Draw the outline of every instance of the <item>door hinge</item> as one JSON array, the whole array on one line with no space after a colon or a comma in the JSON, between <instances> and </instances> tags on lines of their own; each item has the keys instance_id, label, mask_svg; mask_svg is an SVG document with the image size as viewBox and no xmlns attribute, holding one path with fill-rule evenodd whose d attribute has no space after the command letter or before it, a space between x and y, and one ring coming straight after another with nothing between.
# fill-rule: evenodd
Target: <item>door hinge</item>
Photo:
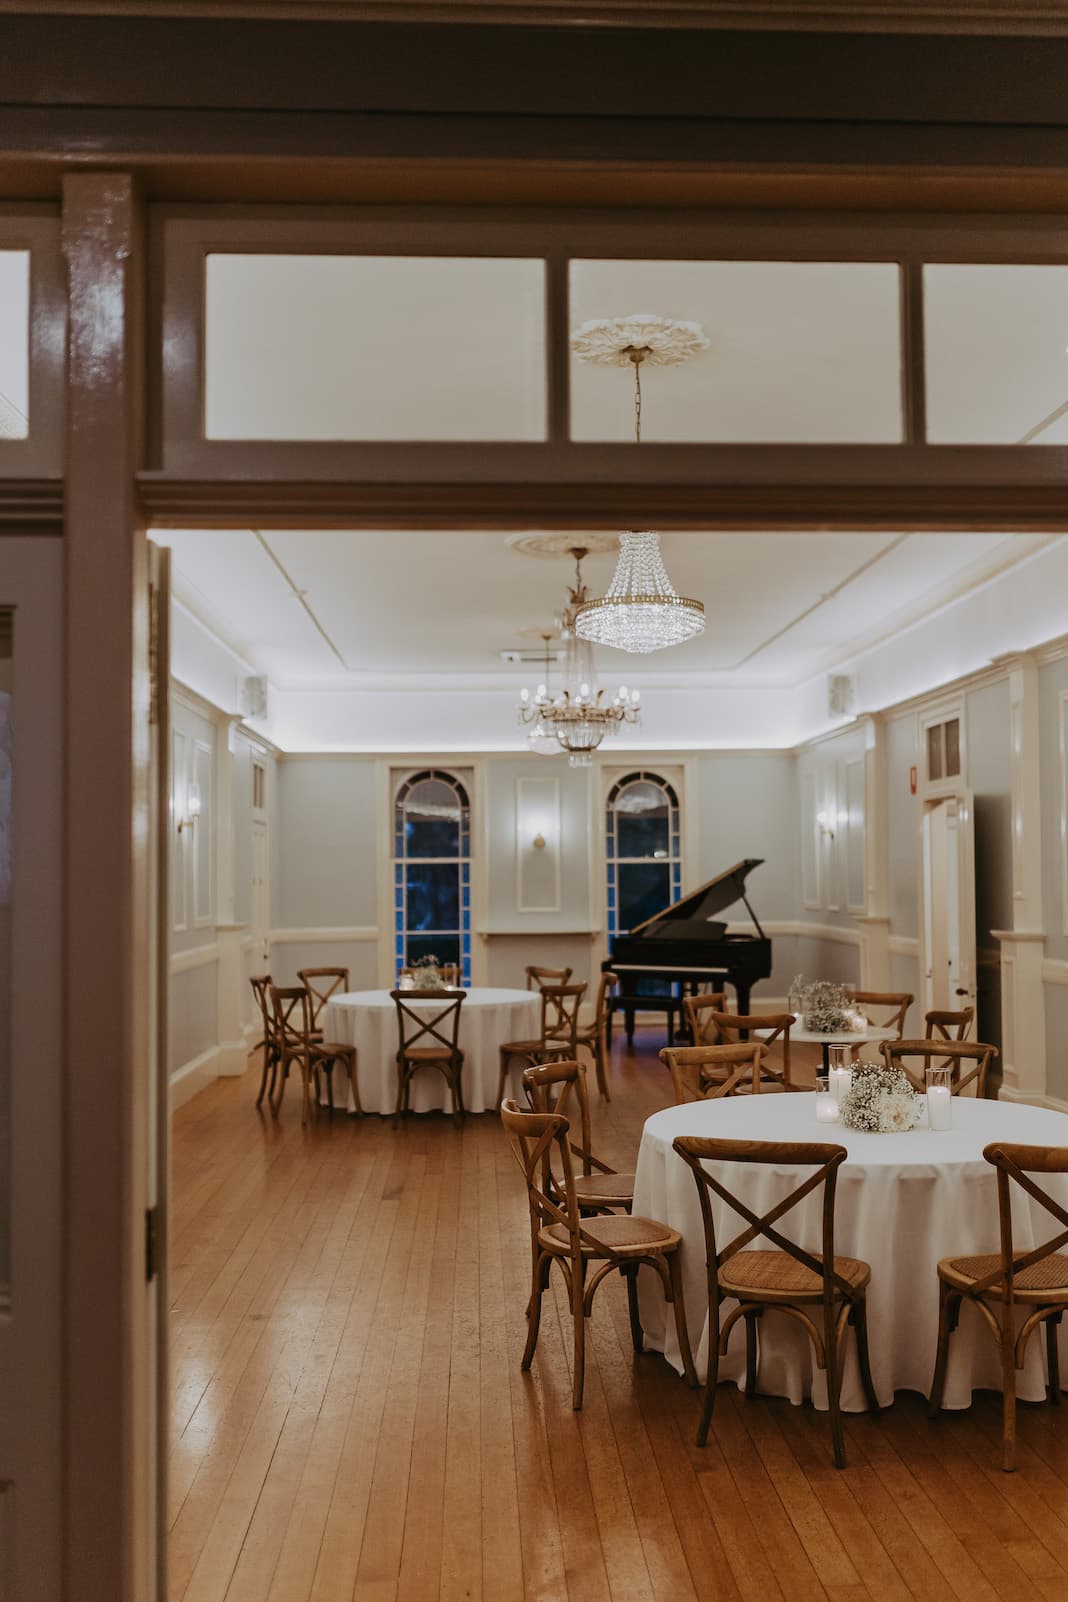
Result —
<instances>
[{"instance_id":1,"label":"door hinge","mask_svg":"<svg viewBox=\"0 0 1068 1602\"><path fill-rule=\"evenodd\" d=\"M149 724L155 726L159 721L160 699L159 666L160 616L160 596L159 587L153 583L149 584L149 629L148 652L149 686Z\"/></svg>"},{"instance_id":2,"label":"door hinge","mask_svg":"<svg viewBox=\"0 0 1068 1602\"><path fill-rule=\"evenodd\" d=\"M150 1282L158 1275L160 1260L160 1208L156 1206L146 1210L145 1217L145 1272L146 1282Z\"/></svg>"}]
</instances>

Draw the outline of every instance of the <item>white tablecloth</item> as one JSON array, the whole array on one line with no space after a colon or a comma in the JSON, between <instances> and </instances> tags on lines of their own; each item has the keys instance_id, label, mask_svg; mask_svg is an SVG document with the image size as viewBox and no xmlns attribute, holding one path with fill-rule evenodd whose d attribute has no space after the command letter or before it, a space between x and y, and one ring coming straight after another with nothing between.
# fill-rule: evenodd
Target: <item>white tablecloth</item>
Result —
<instances>
[{"instance_id":1,"label":"white tablecloth","mask_svg":"<svg viewBox=\"0 0 1068 1602\"><path fill-rule=\"evenodd\" d=\"M507 1041L538 1037L541 1025L540 995L519 989L475 988L468 990L461 1012L458 1043L464 1054L462 1082L465 1108L470 1113L495 1108L499 1069L499 1045ZM326 1041L356 1045L358 1082L364 1111L392 1114L396 1106L398 1029L396 1007L387 990L345 993L330 1000L320 1019ZM410 1086L412 1111L451 1110L451 1095L443 1075L431 1068L418 1071ZM431 1016L443 1006L441 996L420 999L418 991L409 992L410 1002ZM513 1070L506 1094L520 1096L519 1069ZM344 1081L335 1069L335 1089ZM431 1039L418 1044L434 1044Z\"/></svg>"},{"instance_id":2,"label":"white tablecloth","mask_svg":"<svg viewBox=\"0 0 1068 1602\"><path fill-rule=\"evenodd\" d=\"M793 1094L729 1098L666 1109L646 1121L638 1159L633 1212L669 1224L683 1235L681 1262L689 1334L699 1374L705 1374L707 1358L707 1304L704 1243L696 1179L670 1143L683 1133L713 1138L827 1142L846 1146L849 1156L838 1172L835 1252L869 1262L873 1271L867 1299L873 1381L881 1404L889 1406L897 1389L929 1393L937 1341L939 1258L998 1251L999 1237L995 1170L982 1157L983 1147L999 1137L1014 1143L1068 1146L1068 1115L1027 1105L954 1097L952 1130L932 1133L923 1125L908 1134L873 1135L814 1121L815 1095ZM788 1316L771 1311L760 1320L760 1391L826 1407L826 1386L803 1332ZM944 1406L968 1407L973 1388L1001 1389L1000 1359L994 1342L975 1311L965 1304L952 1340ZM725 1163L722 1181L761 1215L794 1187L803 1170ZM649 1343L682 1371L672 1320L667 1322L660 1285L643 1269L639 1276L641 1314ZM1056 1220L1014 1186L1014 1244L1019 1249L1038 1244L1057 1232ZM812 1251L821 1247L821 1190L802 1200L776 1227ZM1018 1396L1041 1401L1044 1393L1044 1333L1032 1338L1026 1368L1018 1377ZM841 1405L857 1412L865 1409L851 1333L847 1340ZM714 1198L714 1220L720 1247L746 1227L743 1218ZM736 1328L719 1378L744 1384L744 1338ZM1062 1205L1068 1204L1068 1179L1042 1175L1039 1181ZM1062 1373L1068 1360L1067 1327L1060 1332Z\"/></svg>"}]
</instances>

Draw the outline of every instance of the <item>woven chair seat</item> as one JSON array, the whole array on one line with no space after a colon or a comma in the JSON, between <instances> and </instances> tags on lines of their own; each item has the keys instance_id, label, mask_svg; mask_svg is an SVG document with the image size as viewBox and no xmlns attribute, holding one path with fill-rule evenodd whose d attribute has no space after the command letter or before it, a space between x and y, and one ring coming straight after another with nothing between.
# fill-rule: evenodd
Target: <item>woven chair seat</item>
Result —
<instances>
[{"instance_id":1,"label":"woven chair seat","mask_svg":"<svg viewBox=\"0 0 1068 1602\"><path fill-rule=\"evenodd\" d=\"M566 1056L570 1050L570 1042L558 1042L548 1039L544 1042L540 1038L527 1040L508 1042L500 1046L501 1053L510 1056L561 1055Z\"/></svg>"},{"instance_id":2,"label":"woven chair seat","mask_svg":"<svg viewBox=\"0 0 1068 1602\"><path fill-rule=\"evenodd\" d=\"M677 1248L681 1240L679 1233L654 1220L624 1215L612 1215L583 1219L582 1232L590 1239L582 1242L583 1255L598 1256L598 1247L604 1248L606 1254L640 1255L659 1250ZM539 1242L545 1250L559 1254L570 1253L570 1235L565 1225L557 1224L539 1230Z\"/></svg>"},{"instance_id":3,"label":"woven chair seat","mask_svg":"<svg viewBox=\"0 0 1068 1602\"><path fill-rule=\"evenodd\" d=\"M580 1208L590 1202L600 1206L621 1205L633 1201L634 1173L609 1173L611 1174L575 1175L575 1191Z\"/></svg>"},{"instance_id":4,"label":"woven chair seat","mask_svg":"<svg viewBox=\"0 0 1068 1602\"><path fill-rule=\"evenodd\" d=\"M430 1047L406 1047L403 1053L405 1059L410 1062L424 1063L435 1062L451 1062L453 1056L447 1046L434 1046Z\"/></svg>"},{"instance_id":5,"label":"woven chair seat","mask_svg":"<svg viewBox=\"0 0 1068 1602\"><path fill-rule=\"evenodd\" d=\"M720 1288L725 1295L757 1295L763 1298L780 1295L793 1301L802 1300L823 1301L823 1284L822 1277L786 1252L757 1250L742 1250L720 1267L718 1276ZM846 1257L834 1256L834 1267L837 1274L858 1290L869 1283L871 1272L868 1263Z\"/></svg>"},{"instance_id":6,"label":"woven chair seat","mask_svg":"<svg viewBox=\"0 0 1068 1602\"><path fill-rule=\"evenodd\" d=\"M355 1046L351 1043L333 1042L326 1042L321 1039L312 1041L313 1049L316 1055L327 1056L343 1056L356 1050Z\"/></svg>"},{"instance_id":7,"label":"woven chair seat","mask_svg":"<svg viewBox=\"0 0 1068 1602\"><path fill-rule=\"evenodd\" d=\"M1057 1253L1024 1268L1015 1275L1013 1284L1014 1294L1018 1299L1039 1302L1068 1299L1068 1253ZM939 1277L965 1288L999 1269L1002 1260L999 1253L941 1260L938 1265ZM1002 1286L999 1280L983 1295L1001 1299Z\"/></svg>"}]
</instances>

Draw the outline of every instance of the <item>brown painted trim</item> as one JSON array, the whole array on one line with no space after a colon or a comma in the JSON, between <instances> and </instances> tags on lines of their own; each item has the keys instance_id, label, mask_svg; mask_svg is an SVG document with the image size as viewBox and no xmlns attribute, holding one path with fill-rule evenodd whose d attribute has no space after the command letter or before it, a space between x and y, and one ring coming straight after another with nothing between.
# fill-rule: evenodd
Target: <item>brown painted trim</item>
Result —
<instances>
[{"instance_id":1,"label":"brown painted trim","mask_svg":"<svg viewBox=\"0 0 1068 1602\"><path fill-rule=\"evenodd\" d=\"M0 210L0 249L27 250L31 253L29 328L30 353L28 413L29 433L25 440L0 439L0 483L6 478L35 480L61 473L63 461L63 410L65 383L66 285L60 246L59 215L50 209L36 207L25 211L9 206Z\"/></svg>"},{"instance_id":2,"label":"brown painted trim","mask_svg":"<svg viewBox=\"0 0 1068 1602\"><path fill-rule=\"evenodd\" d=\"M911 530L1068 532L1068 499L1063 466L1051 481L1030 483L945 484L871 483L831 485L801 481L723 484L716 486L562 483L380 483L211 480L199 482L152 473L138 476L146 518L161 527L207 527L493 529L618 528L649 525L666 530Z\"/></svg>"}]
</instances>

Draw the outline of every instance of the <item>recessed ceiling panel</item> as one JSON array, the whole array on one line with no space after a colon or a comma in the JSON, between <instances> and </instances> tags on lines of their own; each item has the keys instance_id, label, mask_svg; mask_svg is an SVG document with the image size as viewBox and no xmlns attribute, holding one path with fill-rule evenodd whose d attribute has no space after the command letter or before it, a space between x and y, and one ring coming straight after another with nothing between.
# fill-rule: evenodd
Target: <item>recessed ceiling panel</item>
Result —
<instances>
[{"instance_id":1,"label":"recessed ceiling panel","mask_svg":"<svg viewBox=\"0 0 1068 1602\"><path fill-rule=\"evenodd\" d=\"M699 323L711 343L679 366L643 366L642 438L649 441L821 443L897 443L902 437L901 406L899 269L896 264L732 261L647 261L577 260L571 263L571 324L643 313ZM572 436L585 442L634 439L633 382L630 369L594 365L572 357Z\"/></svg>"},{"instance_id":2,"label":"recessed ceiling panel","mask_svg":"<svg viewBox=\"0 0 1068 1602\"><path fill-rule=\"evenodd\" d=\"M933 443L1005 444L1026 443L1064 444L1068 436L1066 418L1053 415L1068 407L1068 265L937 265L924 267L924 292L928 439Z\"/></svg>"},{"instance_id":3,"label":"recessed ceiling panel","mask_svg":"<svg viewBox=\"0 0 1068 1602\"><path fill-rule=\"evenodd\" d=\"M4 250L0 252L0 439L23 439L28 437L29 337L29 287L30 255L28 251Z\"/></svg>"},{"instance_id":4,"label":"recessed ceiling panel","mask_svg":"<svg viewBox=\"0 0 1068 1602\"><path fill-rule=\"evenodd\" d=\"M260 440L523 441L545 438L544 267L542 260L214 253L206 263L205 430L209 439Z\"/></svg>"}]
</instances>

